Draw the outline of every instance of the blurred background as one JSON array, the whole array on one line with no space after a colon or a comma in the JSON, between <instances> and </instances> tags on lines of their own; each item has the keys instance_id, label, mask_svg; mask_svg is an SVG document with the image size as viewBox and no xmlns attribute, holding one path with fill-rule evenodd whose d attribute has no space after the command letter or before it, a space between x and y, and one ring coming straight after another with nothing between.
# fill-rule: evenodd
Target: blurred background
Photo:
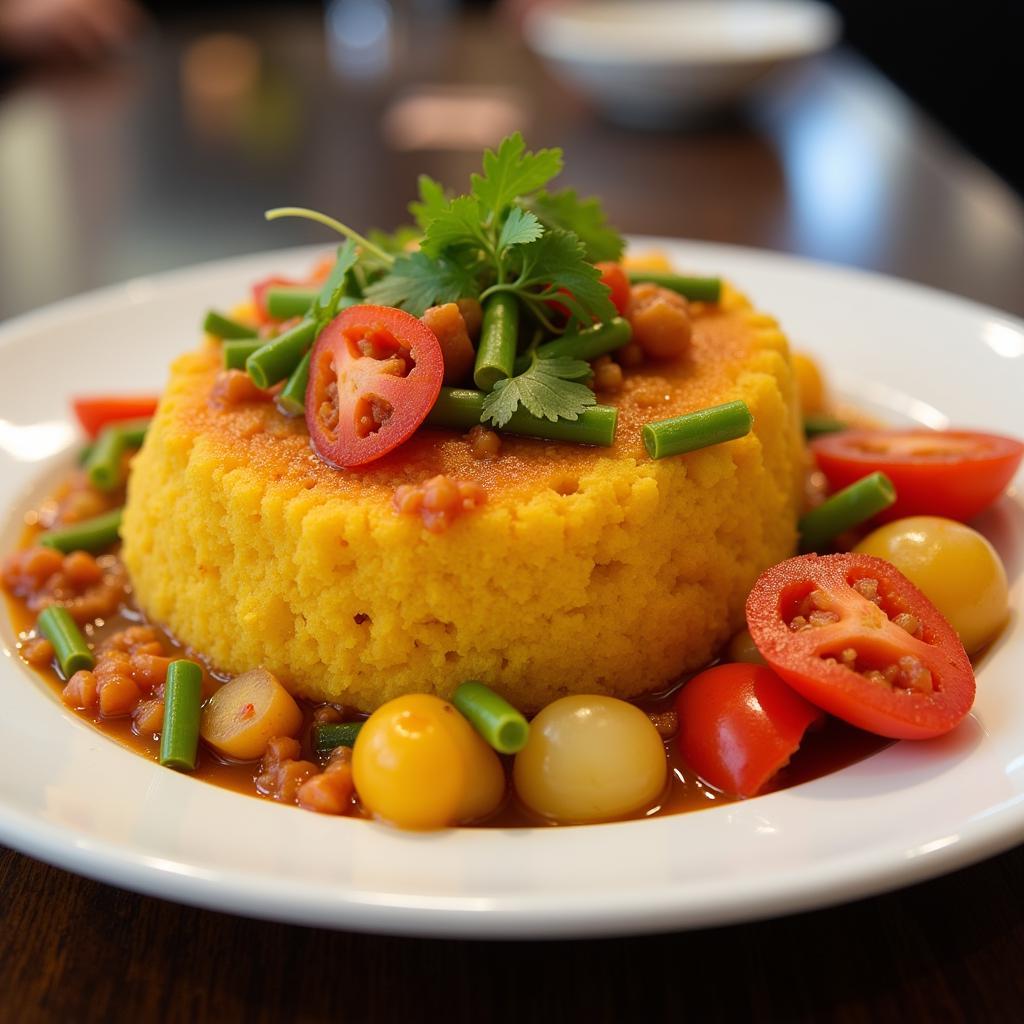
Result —
<instances>
[{"instance_id":1,"label":"blurred background","mask_svg":"<svg viewBox=\"0 0 1024 1024\"><path fill-rule=\"evenodd\" d=\"M0 0L0 319L93 287L202 260L326 239L323 230L299 221L264 223L262 210L286 203L323 209L361 229L401 224L420 171L461 189L486 147L518 127L531 147L560 144L567 153L563 184L603 198L611 218L622 230L755 245L891 272L1024 313L1018 282L1024 265L1024 157L1009 99L1019 94L1014 53L1024 27L1024 4L978 0L970 6L908 0L898 4L733 0L582 0L554 5L526 0L345 0L235 4L115 0Z\"/></svg>"}]
</instances>

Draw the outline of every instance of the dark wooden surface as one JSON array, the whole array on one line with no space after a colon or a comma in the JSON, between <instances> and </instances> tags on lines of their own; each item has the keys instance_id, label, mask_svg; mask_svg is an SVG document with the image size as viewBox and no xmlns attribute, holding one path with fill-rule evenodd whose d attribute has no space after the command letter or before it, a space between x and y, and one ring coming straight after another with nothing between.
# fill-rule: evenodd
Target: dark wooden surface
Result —
<instances>
[{"instance_id":1,"label":"dark wooden surface","mask_svg":"<svg viewBox=\"0 0 1024 1024\"><path fill-rule=\"evenodd\" d=\"M476 144L454 142L442 116L430 147L403 128L401 102L446 82L446 97L490 97L524 129L532 145L563 144L569 161L567 182L604 196L613 218L625 229L763 246L891 272L1024 314L1024 211L1018 198L850 53L841 52L768 83L748 111L681 132L646 136L604 123L555 85L508 36L479 20L416 29L417 47L385 82L355 84L330 73L317 20L309 13L245 24L214 20L166 27L121 64L98 74L33 73L0 94L0 318L96 285L206 258L323 238L301 224L263 225L261 209L284 202L320 206L360 226L397 224L418 170L458 184L477 163ZM261 923L159 902L86 881L4 849L0 853L0 1021L565 1020L1020 1020L1024 1012L1024 851L1017 850L935 882L852 905L767 923L620 941L495 944L369 937ZM214 97L195 74L197 40L225 27L246 37L235 80Z\"/></svg>"}]
</instances>

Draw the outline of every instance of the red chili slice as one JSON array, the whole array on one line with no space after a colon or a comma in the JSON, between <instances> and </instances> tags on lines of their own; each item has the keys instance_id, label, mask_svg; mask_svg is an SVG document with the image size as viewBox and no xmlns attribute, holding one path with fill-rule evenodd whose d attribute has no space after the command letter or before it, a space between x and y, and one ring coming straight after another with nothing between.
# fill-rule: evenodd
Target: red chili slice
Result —
<instances>
[{"instance_id":1,"label":"red chili slice","mask_svg":"<svg viewBox=\"0 0 1024 1024\"><path fill-rule=\"evenodd\" d=\"M868 555L836 554L823 556L809 555L786 560L761 574L750 594L746 608L748 626L755 643L771 668L805 698L826 711L858 727L891 738L923 739L950 731L966 716L973 703L976 685L971 664L955 631L925 596L890 563Z\"/></svg>"},{"instance_id":2,"label":"red chili slice","mask_svg":"<svg viewBox=\"0 0 1024 1024\"><path fill-rule=\"evenodd\" d=\"M90 438L95 438L103 428L112 423L151 417L155 412L158 402L158 397L154 395L104 395L100 396L80 396L72 399L72 407L79 422Z\"/></svg>"},{"instance_id":3,"label":"red chili slice","mask_svg":"<svg viewBox=\"0 0 1024 1024\"><path fill-rule=\"evenodd\" d=\"M406 441L424 420L438 398L444 371L443 355L435 334L420 320L403 311L389 307L362 305L343 310L321 333L312 351L306 401L306 419L315 450L326 462L343 469L371 463Z\"/></svg>"},{"instance_id":4,"label":"red chili slice","mask_svg":"<svg viewBox=\"0 0 1024 1024\"><path fill-rule=\"evenodd\" d=\"M882 471L894 482L897 502L877 518L882 522L913 515L932 514L964 521L972 518L997 499L1010 483L1024 455L1024 443L1003 436L967 431L934 431L922 429L896 429L892 430L851 430L819 438L810 444L818 465L835 491L875 471Z\"/></svg>"}]
</instances>

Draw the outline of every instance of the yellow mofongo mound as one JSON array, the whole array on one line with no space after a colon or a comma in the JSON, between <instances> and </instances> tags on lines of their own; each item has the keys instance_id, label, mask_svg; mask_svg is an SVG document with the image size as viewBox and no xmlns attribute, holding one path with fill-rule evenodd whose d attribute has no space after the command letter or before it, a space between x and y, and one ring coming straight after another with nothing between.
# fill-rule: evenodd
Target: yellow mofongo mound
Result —
<instances>
[{"instance_id":1,"label":"yellow mofongo mound","mask_svg":"<svg viewBox=\"0 0 1024 1024\"><path fill-rule=\"evenodd\" d=\"M322 464L310 447L304 423L286 419L265 401L221 408L209 398L221 361L213 342L175 362L159 411L132 471L123 528L124 555L141 609L220 668L233 674L262 665L275 673L297 694L371 710L398 694L416 691L448 695L463 679L482 679L527 711L573 691L632 696L663 687L682 672L702 666L742 624L744 599L758 572L792 553L803 474L803 445L787 344L776 324L728 288L720 307L696 308L692 354L680 363L631 370L618 400L620 415L616 447L601 449L506 437L497 461L477 461L464 437L453 432L422 430L396 453L359 471L339 471ZM639 439L641 424L734 399L746 401L755 419L751 436L714 448L654 463ZM439 474L484 486L487 504L460 517L443 533L428 533L418 517L395 513L394 488Z\"/></svg>"}]
</instances>

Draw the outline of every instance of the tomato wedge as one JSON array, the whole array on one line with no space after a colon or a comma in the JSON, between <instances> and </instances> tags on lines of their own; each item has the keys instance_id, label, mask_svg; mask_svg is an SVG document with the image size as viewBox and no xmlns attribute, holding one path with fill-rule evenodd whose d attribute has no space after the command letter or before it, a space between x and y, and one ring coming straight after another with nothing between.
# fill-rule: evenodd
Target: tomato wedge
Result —
<instances>
[{"instance_id":1,"label":"tomato wedge","mask_svg":"<svg viewBox=\"0 0 1024 1024\"><path fill-rule=\"evenodd\" d=\"M767 667L748 664L724 664L701 673L685 684L676 700L679 723L678 743L682 757L701 778L721 791L746 797L756 795L787 763L797 750L808 727L823 718L822 712L800 696Z\"/></svg>"},{"instance_id":2,"label":"tomato wedge","mask_svg":"<svg viewBox=\"0 0 1024 1024\"><path fill-rule=\"evenodd\" d=\"M438 398L444 371L443 357L437 337L422 321L399 309L361 304L344 310L322 331L312 350L306 400L306 419L315 450L323 460L342 469L373 462L406 441L426 417Z\"/></svg>"},{"instance_id":3,"label":"tomato wedge","mask_svg":"<svg viewBox=\"0 0 1024 1024\"><path fill-rule=\"evenodd\" d=\"M151 417L155 413L159 398L154 395L103 395L101 396L82 396L72 399L72 407L76 417L84 430L90 438L95 438L104 427L112 423Z\"/></svg>"},{"instance_id":4,"label":"tomato wedge","mask_svg":"<svg viewBox=\"0 0 1024 1024\"><path fill-rule=\"evenodd\" d=\"M858 727L890 738L923 739L950 731L966 716L973 702L976 688L972 666L955 631L925 596L890 563L866 554L805 555L782 562L763 573L754 585L746 605L748 627L756 645L772 669L806 699L826 711Z\"/></svg>"},{"instance_id":5,"label":"tomato wedge","mask_svg":"<svg viewBox=\"0 0 1024 1024\"><path fill-rule=\"evenodd\" d=\"M1010 483L1024 455L1024 443L1003 436L967 431L932 431L924 429L896 429L892 430L851 430L818 438L810 444L817 463L835 491L877 470L885 473L895 483L897 502L878 517L880 522L919 514L937 515L964 521L971 519L997 499Z\"/></svg>"}]
</instances>

